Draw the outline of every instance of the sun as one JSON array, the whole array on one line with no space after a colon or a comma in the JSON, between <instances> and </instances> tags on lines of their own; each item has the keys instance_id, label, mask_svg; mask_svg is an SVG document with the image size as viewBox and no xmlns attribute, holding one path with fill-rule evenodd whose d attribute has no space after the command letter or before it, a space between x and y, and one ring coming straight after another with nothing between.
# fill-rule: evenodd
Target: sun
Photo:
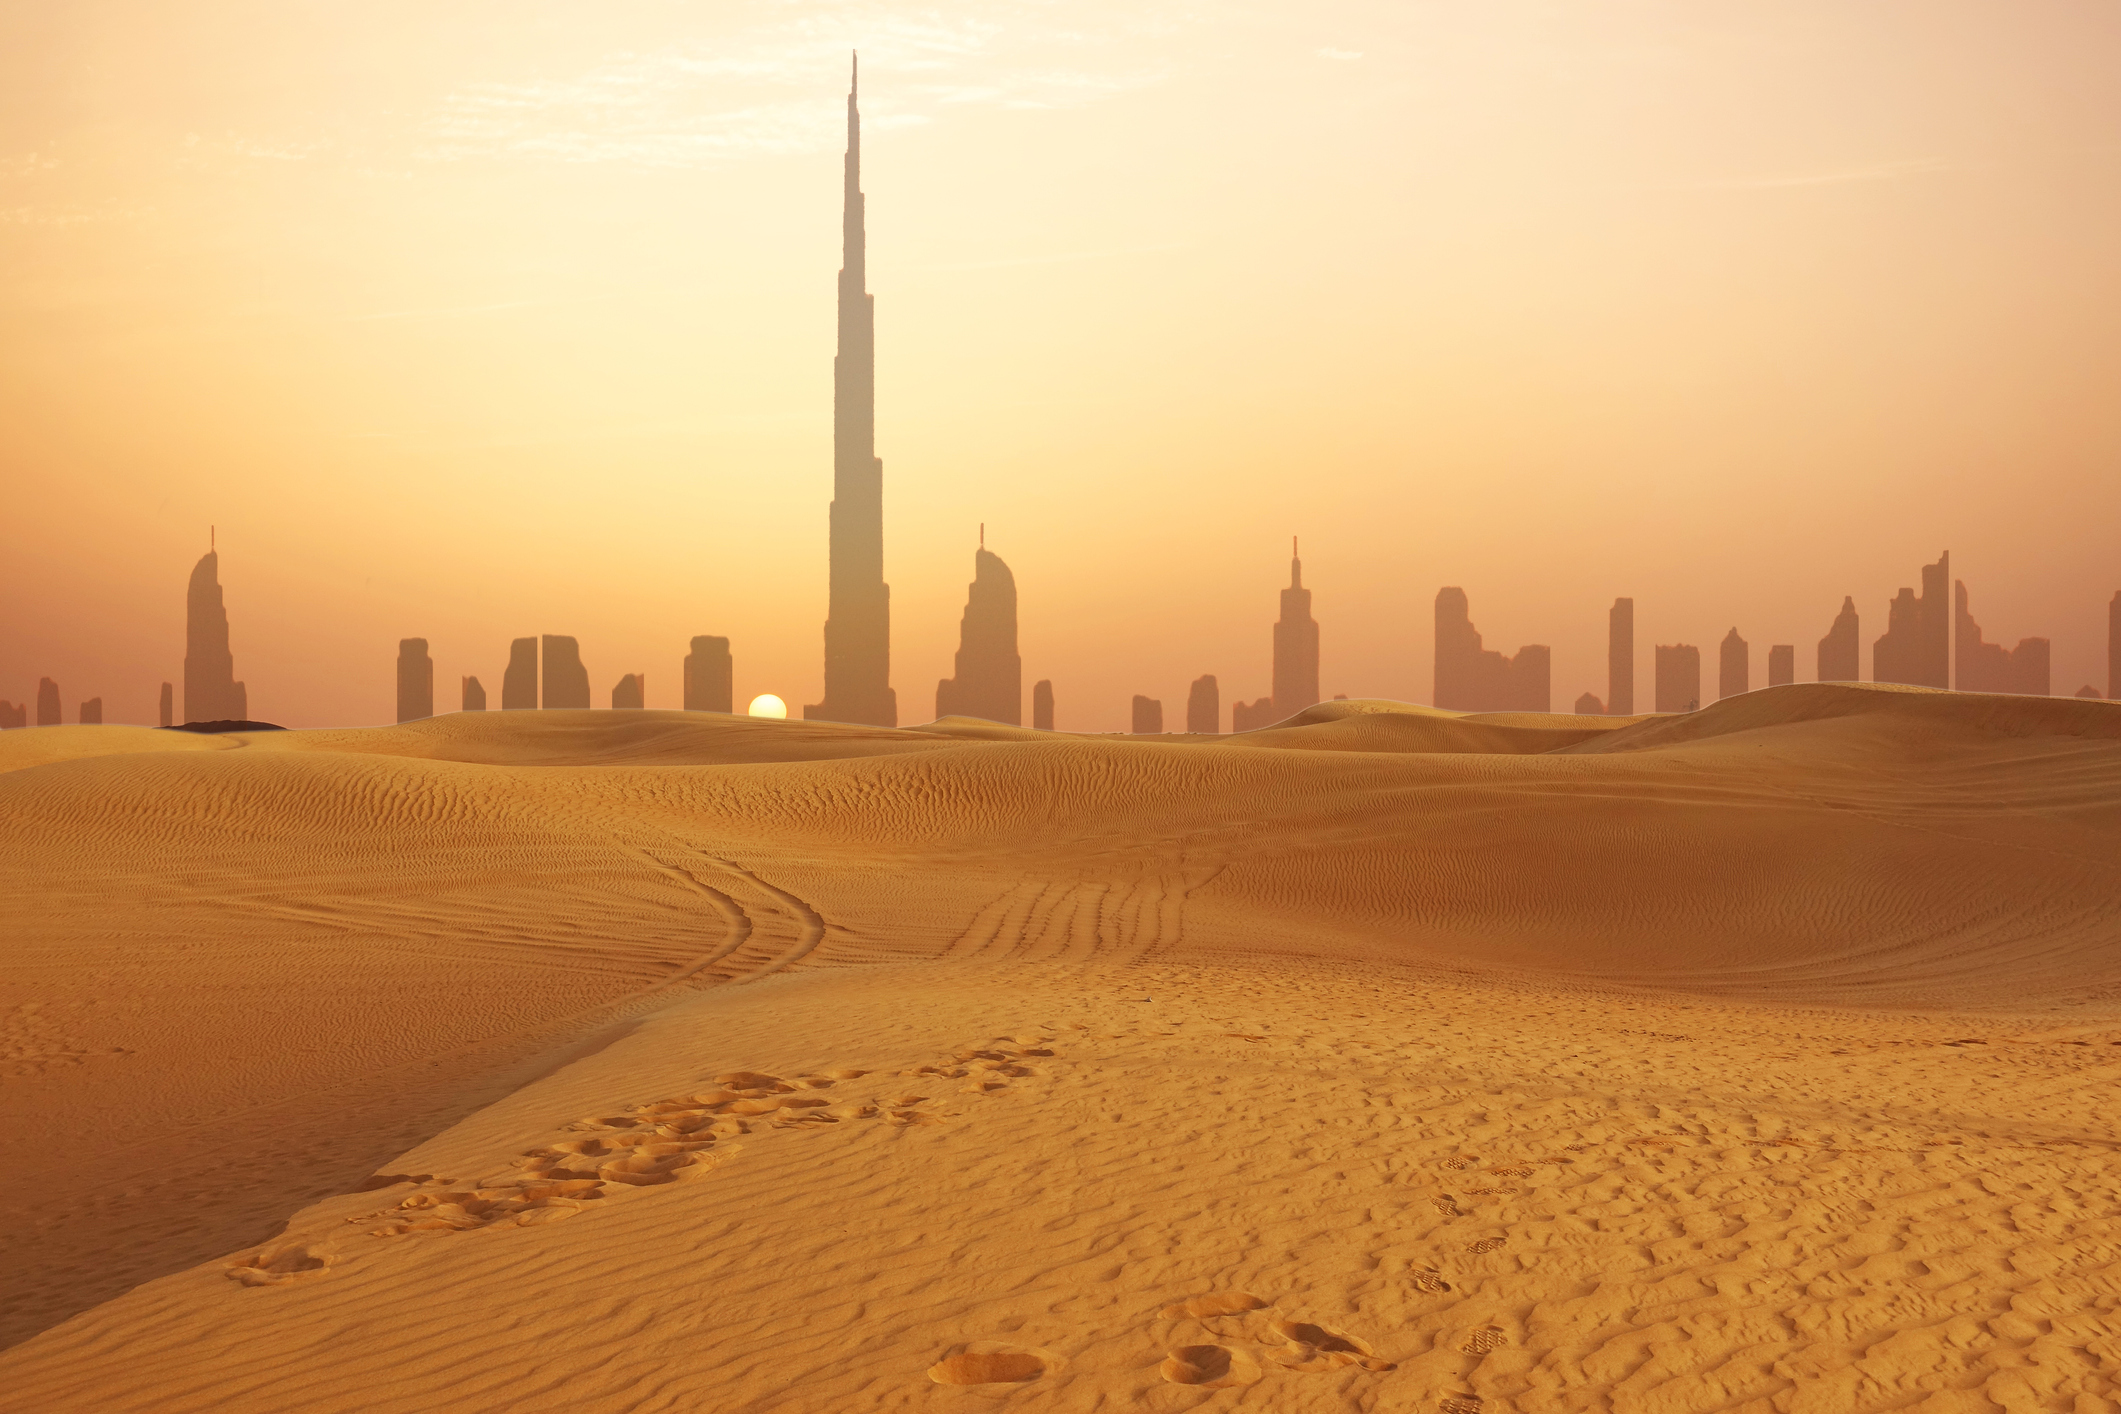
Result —
<instances>
[{"instance_id":1,"label":"sun","mask_svg":"<svg viewBox=\"0 0 2121 1414\"><path fill-rule=\"evenodd\" d=\"M787 715L787 706L781 698L772 694L763 694L753 698L747 710L750 717L761 718L784 719Z\"/></svg>"}]
</instances>

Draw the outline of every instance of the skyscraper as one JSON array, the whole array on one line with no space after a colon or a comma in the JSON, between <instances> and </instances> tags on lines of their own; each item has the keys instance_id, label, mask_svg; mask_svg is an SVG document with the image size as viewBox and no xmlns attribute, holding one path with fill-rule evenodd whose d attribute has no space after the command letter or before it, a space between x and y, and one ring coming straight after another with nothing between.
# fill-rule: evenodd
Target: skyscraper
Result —
<instances>
[{"instance_id":1,"label":"skyscraper","mask_svg":"<svg viewBox=\"0 0 2121 1414\"><path fill-rule=\"evenodd\" d=\"M733 712L733 661L727 636L694 636L690 642L690 651L683 660L683 710L728 713Z\"/></svg>"},{"instance_id":2,"label":"skyscraper","mask_svg":"<svg viewBox=\"0 0 2121 1414\"><path fill-rule=\"evenodd\" d=\"M1951 643L1950 612L1948 607L1949 559L1948 551L1934 564L1921 567L1922 593L1903 587L1889 606L1888 631L1874 642L1873 675L1874 681L1946 688L1950 686L1949 661Z\"/></svg>"},{"instance_id":3,"label":"skyscraper","mask_svg":"<svg viewBox=\"0 0 2121 1414\"><path fill-rule=\"evenodd\" d=\"M1780 644L1770 646L1768 661L1768 683L1770 687L1794 683L1794 645Z\"/></svg>"},{"instance_id":4,"label":"skyscraper","mask_svg":"<svg viewBox=\"0 0 2121 1414\"><path fill-rule=\"evenodd\" d=\"M187 591L187 645L184 663L184 719L187 723L248 719L246 686L234 679L228 619L218 578L217 550L213 549L195 565Z\"/></svg>"},{"instance_id":5,"label":"skyscraper","mask_svg":"<svg viewBox=\"0 0 2121 1414\"><path fill-rule=\"evenodd\" d=\"M1859 661L1860 647L1859 618L1851 596L1845 596L1843 607L1826 636L1819 640L1817 648L1817 680L1823 682L1852 682L1860 680Z\"/></svg>"},{"instance_id":6,"label":"skyscraper","mask_svg":"<svg viewBox=\"0 0 2121 1414\"><path fill-rule=\"evenodd\" d=\"M541 698L545 708L587 709L591 707L591 692L587 671L580 658L577 638L572 636L542 635L539 647L542 659Z\"/></svg>"},{"instance_id":7,"label":"skyscraper","mask_svg":"<svg viewBox=\"0 0 2121 1414\"><path fill-rule=\"evenodd\" d=\"M509 663L504 671L502 690L502 710L533 709L538 707L539 682L538 639L533 636L511 640Z\"/></svg>"},{"instance_id":8,"label":"skyscraper","mask_svg":"<svg viewBox=\"0 0 2121 1414\"><path fill-rule=\"evenodd\" d=\"M1311 614L1311 591L1303 587L1297 541L1292 537L1291 583L1280 594L1280 616L1273 630L1272 702L1278 719L1285 719L1319 702L1319 629Z\"/></svg>"},{"instance_id":9,"label":"skyscraper","mask_svg":"<svg viewBox=\"0 0 2121 1414\"><path fill-rule=\"evenodd\" d=\"M1623 597L1615 600L1609 612L1609 689L1605 706L1608 713L1614 715L1633 715L1634 660L1633 655L1633 598Z\"/></svg>"},{"instance_id":10,"label":"skyscraper","mask_svg":"<svg viewBox=\"0 0 2121 1414\"><path fill-rule=\"evenodd\" d=\"M402 723L434 717L433 662L428 650L428 641L423 638L401 639L397 664L397 722Z\"/></svg>"},{"instance_id":11,"label":"skyscraper","mask_svg":"<svg viewBox=\"0 0 2121 1414\"><path fill-rule=\"evenodd\" d=\"M981 545L975 554L975 577L968 587L968 599L961 623L961 641L954 660L954 677L939 680L936 698L936 717L960 715L1019 727L1022 721L1021 663L1017 640L1017 598L1013 575L1004 561Z\"/></svg>"},{"instance_id":12,"label":"skyscraper","mask_svg":"<svg viewBox=\"0 0 2121 1414\"><path fill-rule=\"evenodd\" d=\"M1470 621L1468 597L1460 587L1441 588L1435 602L1435 665L1433 705L1454 710L1548 712L1551 708L1551 654L1546 645L1524 645L1514 657L1483 648L1481 635Z\"/></svg>"},{"instance_id":13,"label":"skyscraper","mask_svg":"<svg viewBox=\"0 0 2121 1414\"><path fill-rule=\"evenodd\" d=\"M2050 644L2046 638L2022 639L2013 650L1985 640L1980 624L1971 615L1968 591L1963 580L1954 582L1955 687L1962 691L2050 696Z\"/></svg>"},{"instance_id":14,"label":"skyscraper","mask_svg":"<svg viewBox=\"0 0 2121 1414\"><path fill-rule=\"evenodd\" d=\"M1655 710L1660 713L1696 711L1700 704L1701 682L1700 652L1694 645L1657 645L1654 650Z\"/></svg>"},{"instance_id":15,"label":"skyscraper","mask_svg":"<svg viewBox=\"0 0 2121 1414\"><path fill-rule=\"evenodd\" d=\"M1719 654L1719 699L1749 692L1750 668L1749 644L1739 635L1734 625L1720 645Z\"/></svg>"},{"instance_id":16,"label":"skyscraper","mask_svg":"<svg viewBox=\"0 0 2121 1414\"><path fill-rule=\"evenodd\" d=\"M829 513L829 593L826 625L823 702L804 706L804 718L891 727L897 724L895 694L889 684L889 587L882 578L881 463L874 451L874 298L866 292L864 197L860 187L860 138L857 67L847 102L848 144L844 161L843 264L838 283L838 346L834 364L834 494Z\"/></svg>"},{"instance_id":17,"label":"skyscraper","mask_svg":"<svg viewBox=\"0 0 2121 1414\"><path fill-rule=\"evenodd\" d=\"M1041 680L1033 686L1033 727L1042 731L1054 731L1054 701L1051 680Z\"/></svg>"},{"instance_id":18,"label":"skyscraper","mask_svg":"<svg viewBox=\"0 0 2121 1414\"><path fill-rule=\"evenodd\" d=\"M1219 687L1216 677L1210 673L1195 680L1189 690L1187 710L1187 732L1195 734L1218 734L1220 718Z\"/></svg>"}]
</instances>

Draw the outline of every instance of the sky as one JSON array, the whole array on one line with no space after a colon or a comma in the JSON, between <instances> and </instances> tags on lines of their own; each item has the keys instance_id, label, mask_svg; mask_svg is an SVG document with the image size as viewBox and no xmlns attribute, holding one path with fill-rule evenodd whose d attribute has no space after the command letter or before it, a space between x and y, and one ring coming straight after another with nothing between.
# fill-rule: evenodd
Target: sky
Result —
<instances>
[{"instance_id":1,"label":"sky","mask_svg":"<svg viewBox=\"0 0 2121 1414\"><path fill-rule=\"evenodd\" d=\"M428 638L443 709L471 673L497 698L511 637L575 634L597 698L641 671L650 707L678 707L688 638L730 636L738 692L814 702L821 689L840 159L848 51L860 48L894 670L903 723L927 720L954 650L980 526L1017 578L1025 684L1050 678L1063 730L1124 730L1135 692L1179 718L1193 677L1217 674L1224 704L1269 692L1271 624L1299 535L1330 694L1429 700L1435 592L1461 585L1489 647L1553 646L1555 707L1605 690L1606 607L1635 598L1639 704L1649 701L1651 645L1745 636L1761 682L1769 644L1795 643L1800 680L1846 594L1862 614L1865 671L1891 595L1945 548L1989 639L2051 638L2056 692L2106 682L2106 613L2121 571L2121 9L2105 0L1496 0L823 2L231 0L213 5L0 2L0 699L30 701L42 675L119 721L153 721L160 682L182 680L184 584L213 527L251 716L297 727L390 721L398 639Z\"/></svg>"}]
</instances>

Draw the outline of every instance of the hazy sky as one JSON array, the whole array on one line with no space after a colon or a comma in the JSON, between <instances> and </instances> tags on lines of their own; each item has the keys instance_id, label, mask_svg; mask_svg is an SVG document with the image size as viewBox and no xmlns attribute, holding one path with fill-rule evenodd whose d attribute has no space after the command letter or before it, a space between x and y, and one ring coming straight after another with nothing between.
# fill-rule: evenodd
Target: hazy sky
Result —
<instances>
[{"instance_id":1,"label":"hazy sky","mask_svg":"<svg viewBox=\"0 0 2121 1414\"><path fill-rule=\"evenodd\" d=\"M814 701L820 689L845 54L861 48L895 672L903 720L926 720L954 649L979 523L1018 578L1025 680L1053 679L1064 729L1122 729L1135 691L1181 715L1187 681L1213 671L1228 701L1268 691L1269 627L1297 533L1322 628L1324 691L1428 700L1434 592L1463 585L1490 647L1553 644L1555 706L1604 687L1604 612L1615 594L1637 600L1638 702L1649 701L1651 644L1746 635L1762 682L1769 643L1795 642L1801 679L1845 593L1862 612L1866 667L1891 594L1947 546L1990 639L2053 638L2056 691L2105 681L2105 608L2121 579L2121 14L2111 0L1414 0L1297 4L984 0L977 4L234 0L208 6L0 3L0 553L0 697L23 702L43 674L120 720L152 720L158 683L181 678L184 583L213 523L252 715L297 726L389 720L397 639L427 636L445 709L468 671L495 696L511 636L577 634L599 703L624 672L646 672L649 706L679 705L679 661L693 633L732 637L739 692Z\"/></svg>"}]
</instances>

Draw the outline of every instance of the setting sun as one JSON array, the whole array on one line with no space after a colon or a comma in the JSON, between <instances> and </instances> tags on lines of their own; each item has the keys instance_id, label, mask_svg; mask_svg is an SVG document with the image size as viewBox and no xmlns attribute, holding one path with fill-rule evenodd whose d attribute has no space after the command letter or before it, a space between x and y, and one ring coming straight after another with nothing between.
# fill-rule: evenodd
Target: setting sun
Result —
<instances>
[{"instance_id":1,"label":"setting sun","mask_svg":"<svg viewBox=\"0 0 2121 1414\"><path fill-rule=\"evenodd\" d=\"M787 715L786 703L779 696L772 694L761 694L752 700L747 710L750 717L761 718L785 719Z\"/></svg>"}]
</instances>

